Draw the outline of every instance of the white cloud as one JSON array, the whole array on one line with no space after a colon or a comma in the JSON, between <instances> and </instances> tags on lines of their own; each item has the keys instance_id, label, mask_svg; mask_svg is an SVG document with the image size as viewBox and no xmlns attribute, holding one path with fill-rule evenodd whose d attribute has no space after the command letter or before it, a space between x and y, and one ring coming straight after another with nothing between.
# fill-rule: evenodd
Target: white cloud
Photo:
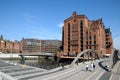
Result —
<instances>
[{"instance_id":1,"label":"white cloud","mask_svg":"<svg viewBox=\"0 0 120 80\"><path fill-rule=\"evenodd\" d=\"M57 25L59 28L62 28L64 24L64 22L63 24L62 22Z\"/></svg>"},{"instance_id":2,"label":"white cloud","mask_svg":"<svg viewBox=\"0 0 120 80\"><path fill-rule=\"evenodd\" d=\"M114 49L115 48L120 50L120 35L117 37L113 38Z\"/></svg>"}]
</instances>

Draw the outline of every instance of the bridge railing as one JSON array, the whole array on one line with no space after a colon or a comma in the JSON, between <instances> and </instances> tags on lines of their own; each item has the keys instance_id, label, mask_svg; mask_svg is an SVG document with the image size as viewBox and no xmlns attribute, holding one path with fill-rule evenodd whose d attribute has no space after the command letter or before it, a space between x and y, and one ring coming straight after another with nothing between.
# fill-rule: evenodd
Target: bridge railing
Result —
<instances>
[{"instance_id":1,"label":"bridge railing","mask_svg":"<svg viewBox=\"0 0 120 80\"><path fill-rule=\"evenodd\" d=\"M86 53L86 52L94 52L97 55L96 52L94 50L90 49L85 50L78 54L77 57L74 58L73 62L71 64L70 66L73 66L81 55L82 56L84 53ZM98 56L97 57L98 57Z\"/></svg>"}]
</instances>

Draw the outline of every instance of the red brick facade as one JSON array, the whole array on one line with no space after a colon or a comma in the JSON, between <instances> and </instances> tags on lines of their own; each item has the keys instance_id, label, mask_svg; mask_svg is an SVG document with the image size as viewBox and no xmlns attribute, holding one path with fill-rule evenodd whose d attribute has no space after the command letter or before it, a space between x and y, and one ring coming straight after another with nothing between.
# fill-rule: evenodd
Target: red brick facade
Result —
<instances>
[{"instance_id":1,"label":"red brick facade","mask_svg":"<svg viewBox=\"0 0 120 80\"><path fill-rule=\"evenodd\" d=\"M0 53L37 53L35 52L42 53L56 53L58 51L62 44L62 41L56 40L45 40L31 39L23 39L20 41L19 42L17 41L4 40L1 36L0 38Z\"/></svg>"},{"instance_id":2,"label":"red brick facade","mask_svg":"<svg viewBox=\"0 0 120 80\"><path fill-rule=\"evenodd\" d=\"M79 53L84 50L88 49L92 49L96 51L96 53L99 53L99 55L107 54L111 54L110 53L113 48L113 43L111 34L110 29L106 29L104 24L102 20L103 19L93 20L92 21L88 19L85 15L77 15L77 13L75 12L73 12L72 16L64 20L63 35L62 33L63 37L63 51L65 54L69 52L71 53L69 54L75 54L76 52Z\"/></svg>"},{"instance_id":3,"label":"red brick facade","mask_svg":"<svg viewBox=\"0 0 120 80\"><path fill-rule=\"evenodd\" d=\"M24 39L21 41L22 45L22 53L34 53L38 52L39 53L53 53L57 52L62 44L62 42L58 40L45 40L31 39Z\"/></svg>"},{"instance_id":4,"label":"red brick facade","mask_svg":"<svg viewBox=\"0 0 120 80\"><path fill-rule=\"evenodd\" d=\"M17 41L13 41L5 40L1 38L0 39L0 52L5 53L19 53L21 50L21 43Z\"/></svg>"}]
</instances>

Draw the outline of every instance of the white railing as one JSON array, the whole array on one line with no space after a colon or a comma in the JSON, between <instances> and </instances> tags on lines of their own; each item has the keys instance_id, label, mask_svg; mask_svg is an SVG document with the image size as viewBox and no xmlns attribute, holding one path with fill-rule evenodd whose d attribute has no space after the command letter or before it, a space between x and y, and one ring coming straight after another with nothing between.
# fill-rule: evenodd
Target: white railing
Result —
<instances>
[{"instance_id":1,"label":"white railing","mask_svg":"<svg viewBox=\"0 0 120 80\"><path fill-rule=\"evenodd\" d=\"M94 51L92 49L89 49L85 50L78 54L77 57L76 56L70 65L71 66L73 66L80 56L89 51L89 52Z\"/></svg>"}]
</instances>

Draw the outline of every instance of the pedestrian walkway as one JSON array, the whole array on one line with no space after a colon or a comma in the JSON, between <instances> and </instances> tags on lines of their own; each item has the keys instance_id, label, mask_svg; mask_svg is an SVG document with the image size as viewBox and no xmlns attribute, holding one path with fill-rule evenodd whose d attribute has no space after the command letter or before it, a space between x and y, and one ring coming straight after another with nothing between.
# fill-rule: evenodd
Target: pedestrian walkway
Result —
<instances>
[{"instance_id":1,"label":"pedestrian walkway","mask_svg":"<svg viewBox=\"0 0 120 80\"><path fill-rule=\"evenodd\" d=\"M116 74L112 74L109 80L120 80L120 75Z\"/></svg>"},{"instance_id":2,"label":"pedestrian walkway","mask_svg":"<svg viewBox=\"0 0 120 80\"><path fill-rule=\"evenodd\" d=\"M93 69L91 72L91 68L90 65L92 61L87 62L83 63L79 63L78 65L75 65L71 67L69 65L65 66L64 65L64 69L61 67L56 68L51 70L46 70L38 68L27 66L23 65L25 66L18 64L14 65L14 63L10 64L9 62L0 61L0 71L2 72L1 74L4 75L3 72L4 73L9 76L5 76L3 77L8 77L12 78L9 80L74 80L72 79L77 80L120 80L120 75L113 74L110 72L108 72L104 69L106 64L108 64L108 62L106 60L102 59L98 60L95 60L94 63L96 67L94 71ZM88 67L88 71L86 71L85 64L86 63L87 63L89 68ZM118 72L120 71L120 65L119 63ZM1 78L1 76L0 74L0 78ZM101 66L102 64L102 68Z\"/></svg>"},{"instance_id":3,"label":"pedestrian walkway","mask_svg":"<svg viewBox=\"0 0 120 80\"><path fill-rule=\"evenodd\" d=\"M99 79L105 71L106 70L104 70L97 64L102 60L99 60L94 62L96 66L96 67L95 71L91 71L89 67L88 71L85 70L85 64L81 63L80 64L66 69L55 73L50 74L37 77L30 79L28 80L40 80L38 79L45 80L74 80L72 79L77 80L90 80ZM92 61L88 62L89 66L90 64L90 62Z\"/></svg>"},{"instance_id":4,"label":"pedestrian walkway","mask_svg":"<svg viewBox=\"0 0 120 80\"><path fill-rule=\"evenodd\" d=\"M117 62L114 67L113 66L112 72L120 75L120 61L117 61Z\"/></svg>"},{"instance_id":5,"label":"pedestrian walkway","mask_svg":"<svg viewBox=\"0 0 120 80\"><path fill-rule=\"evenodd\" d=\"M19 80L15 77L20 76L21 76L29 74L37 73L40 72L38 73L46 71L45 69L42 69L29 66L23 65L16 63L11 62L2 60L0 60L0 78L2 78L4 80Z\"/></svg>"}]
</instances>

